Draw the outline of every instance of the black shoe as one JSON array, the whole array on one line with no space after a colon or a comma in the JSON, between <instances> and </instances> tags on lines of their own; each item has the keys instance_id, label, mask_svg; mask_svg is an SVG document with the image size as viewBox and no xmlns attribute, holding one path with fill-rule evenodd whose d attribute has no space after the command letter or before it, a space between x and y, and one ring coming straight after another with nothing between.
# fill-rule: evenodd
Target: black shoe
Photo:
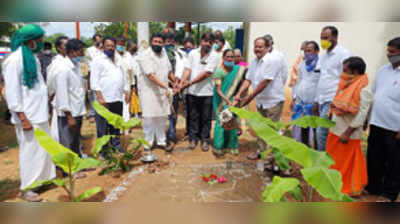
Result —
<instances>
[{"instance_id":1,"label":"black shoe","mask_svg":"<svg viewBox=\"0 0 400 224\"><path fill-rule=\"evenodd\" d=\"M205 152L209 151L209 144L207 142L203 142L202 145L202 151Z\"/></svg>"},{"instance_id":2,"label":"black shoe","mask_svg":"<svg viewBox=\"0 0 400 224\"><path fill-rule=\"evenodd\" d=\"M189 149L194 150L195 149L197 145L197 141L191 140L190 139L189 145Z\"/></svg>"}]
</instances>

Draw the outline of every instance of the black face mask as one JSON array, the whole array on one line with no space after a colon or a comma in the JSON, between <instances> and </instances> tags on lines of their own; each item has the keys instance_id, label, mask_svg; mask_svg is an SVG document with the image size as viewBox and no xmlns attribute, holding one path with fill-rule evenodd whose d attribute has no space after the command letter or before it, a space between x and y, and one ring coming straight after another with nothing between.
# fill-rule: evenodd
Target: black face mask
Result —
<instances>
[{"instance_id":1,"label":"black face mask","mask_svg":"<svg viewBox=\"0 0 400 224\"><path fill-rule=\"evenodd\" d=\"M137 51L137 48L133 48L132 51L134 53L138 52Z\"/></svg>"},{"instance_id":2,"label":"black face mask","mask_svg":"<svg viewBox=\"0 0 400 224\"><path fill-rule=\"evenodd\" d=\"M162 50L162 46L158 45L152 45L152 50L156 53L160 53Z\"/></svg>"}]
</instances>

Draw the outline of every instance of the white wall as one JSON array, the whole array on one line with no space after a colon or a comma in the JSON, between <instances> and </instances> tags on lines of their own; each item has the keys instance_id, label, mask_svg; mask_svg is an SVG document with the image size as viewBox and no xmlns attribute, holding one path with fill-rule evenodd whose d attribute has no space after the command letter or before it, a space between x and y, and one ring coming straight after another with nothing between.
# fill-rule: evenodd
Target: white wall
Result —
<instances>
[{"instance_id":1,"label":"white wall","mask_svg":"<svg viewBox=\"0 0 400 224\"><path fill-rule=\"evenodd\" d=\"M338 23L322 22L295 22L291 23L279 22L251 22L249 30L248 56L249 62L254 58L253 47L255 38L269 34L273 36L275 45L275 49L279 49L285 53L289 66L291 66L299 54L301 43L305 40L313 40L320 43L320 34L323 27L329 25L333 25L337 27L339 31L339 36L338 43L351 51L353 55L362 57L365 61L367 65L367 74L373 77L378 68L388 62L386 56L386 48L387 42L395 37L400 37L400 22L391 23L381 22L342 22ZM321 48L321 53L325 52Z\"/></svg>"}]
</instances>

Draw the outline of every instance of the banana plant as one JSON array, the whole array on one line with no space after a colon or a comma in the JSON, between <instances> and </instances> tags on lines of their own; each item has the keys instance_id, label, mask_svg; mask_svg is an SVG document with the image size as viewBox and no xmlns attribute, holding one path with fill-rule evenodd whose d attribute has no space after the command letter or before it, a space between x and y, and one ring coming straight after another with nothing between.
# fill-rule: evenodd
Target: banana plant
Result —
<instances>
[{"instance_id":1,"label":"banana plant","mask_svg":"<svg viewBox=\"0 0 400 224\"><path fill-rule=\"evenodd\" d=\"M68 195L70 201L75 202L79 202L91 197L101 191L101 187L95 187L87 191L76 197L75 196L75 185L76 179L75 177L77 173L85 169L91 168L95 168L99 166L101 162L95 159L91 158L81 159L76 153L65 147L60 144L54 140L44 131L40 129L36 129L34 132L36 138L41 146L47 151L55 165L61 168L64 172L68 174L68 178L64 179L59 179L59 178L52 180L40 181L36 182L24 189L24 191L37 188L43 186L53 184L64 189Z\"/></svg>"},{"instance_id":2,"label":"banana plant","mask_svg":"<svg viewBox=\"0 0 400 224\"><path fill-rule=\"evenodd\" d=\"M269 143L267 144L275 150L278 150L282 156L295 162L303 167L300 171L305 181L323 197L336 201L355 201L341 192L343 183L341 173L329 168L336 162L325 152L319 152L299 142L292 138L279 134L283 129L287 130L291 126L296 125L304 128L315 127L331 128L336 124L329 120L313 116L306 116L298 119L284 126L281 122L276 123L269 119L264 117L259 113L233 107L229 109L241 118L248 120L249 124L259 137ZM286 193L292 193L298 201L299 190L296 188L300 182L296 182L291 178L282 178L275 176L272 185L267 187L264 196L264 201L269 202L279 202ZM312 200L312 190L309 193L309 200ZM273 152L273 150L267 150L267 154Z\"/></svg>"},{"instance_id":3,"label":"banana plant","mask_svg":"<svg viewBox=\"0 0 400 224\"><path fill-rule=\"evenodd\" d=\"M93 151L93 156L97 158L99 157L99 153L106 144L108 148L108 154L104 163L104 167L100 173L100 175L104 175L118 170L122 170L124 172L128 172L131 170L131 166L129 165L129 161L133 159L136 154L143 145L150 146L143 138L132 139L130 143L134 144L134 147L128 149L123 153L121 153L117 150L113 148L109 143L112 137L116 137L112 135L106 135L96 140L95 147Z\"/></svg>"}]
</instances>

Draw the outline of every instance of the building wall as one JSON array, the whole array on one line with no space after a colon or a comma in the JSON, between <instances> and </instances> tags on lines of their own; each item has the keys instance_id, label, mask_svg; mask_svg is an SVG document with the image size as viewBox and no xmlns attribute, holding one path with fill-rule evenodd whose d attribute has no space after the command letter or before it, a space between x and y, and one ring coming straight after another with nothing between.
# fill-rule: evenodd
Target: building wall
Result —
<instances>
[{"instance_id":1,"label":"building wall","mask_svg":"<svg viewBox=\"0 0 400 224\"><path fill-rule=\"evenodd\" d=\"M249 62L255 57L253 51L254 43L254 39L265 34L271 34L274 39L274 47L285 53L289 66L291 66L299 54L301 43L305 40L314 40L320 43L320 34L323 27L329 25L333 25L337 27L339 31L338 43L351 51L353 55L362 57L366 61L367 67L367 73L372 79L379 67L388 63L386 56L386 46L388 41L396 37L400 36L400 22L389 23L383 22L336 22L332 23L328 22L294 22L290 23L284 22L251 22L249 28L248 55ZM322 49L320 53L325 53Z\"/></svg>"}]
</instances>

